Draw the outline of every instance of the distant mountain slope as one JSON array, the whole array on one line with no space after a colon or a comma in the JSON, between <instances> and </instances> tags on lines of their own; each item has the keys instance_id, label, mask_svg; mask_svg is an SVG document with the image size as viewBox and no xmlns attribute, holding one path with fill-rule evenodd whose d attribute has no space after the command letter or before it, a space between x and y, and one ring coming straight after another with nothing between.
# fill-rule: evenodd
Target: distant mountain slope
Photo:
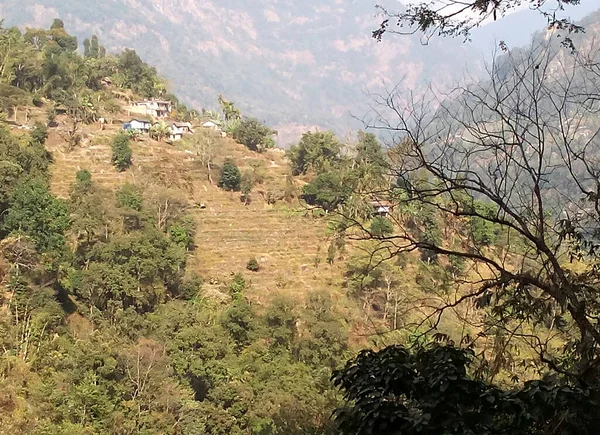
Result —
<instances>
[{"instance_id":1,"label":"distant mountain slope","mask_svg":"<svg viewBox=\"0 0 600 435\"><path fill-rule=\"evenodd\" d=\"M95 33L109 50L131 47L169 79L175 92L197 107L214 108L217 94L221 93L239 105L244 113L256 116L275 126L280 132L280 143L286 143L309 127L332 128L340 134L363 125L350 116L362 117L368 110L370 99L366 92L378 92L399 82L407 89L417 89L430 80L437 85L454 82L468 63L471 74L480 68L478 51L456 40L438 39L424 46L417 37L392 38L376 44L369 32L376 26L375 9L371 2L362 0L252 0L204 0L110 0L99 2L72 0L2 0L0 14L6 25L31 25L47 27L56 16L63 19L69 31L83 38Z\"/></svg>"}]
</instances>

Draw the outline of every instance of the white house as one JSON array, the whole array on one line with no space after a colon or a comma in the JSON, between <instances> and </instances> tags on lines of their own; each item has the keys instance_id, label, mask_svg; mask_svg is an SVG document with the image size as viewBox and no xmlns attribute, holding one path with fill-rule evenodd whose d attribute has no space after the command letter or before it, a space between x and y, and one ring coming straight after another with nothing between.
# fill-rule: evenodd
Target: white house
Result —
<instances>
[{"instance_id":1,"label":"white house","mask_svg":"<svg viewBox=\"0 0 600 435\"><path fill-rule=\"evenodd\" d=\"M127 107L127 110L132 113L142 114L151 116L155 118L167 118L172 110L172 103L169 101L151 99L153 100L147 100L135 102L131 106Z\"/></svg>"},{"instance_id":2,"label":"white house","mask_svg":"<svg viewBox=\"0 0 600 435\"><path fill-rule=\"evenodd\" d=\"M212 129L216 131L220 131L221 129L221 127L219 125L212 121L207 121L202 124L202 126L203 128Z\"/></svg>"},{"instance_id":3,"label":"white house","mask_svg":"<svg viewBox=\"0 0 600 435\"><path fill-rule=\"evenodd\" d=\"M123 129L128 130L137 130L142 132L143 133L149 133L151 126L151 121L133 119L123 125Z\"/></svg>"},{"instance_id":4,"label":"white house","mask_svg":"<svg viewBox=\"0 0 600 435\"><path fill-rule=\"evenodd\" d=\"M193 133L192 127L191 123L187 122L174 122L169 128L169 140L174 141L181 140L183 135L190 133Z\"/></svg>"}]
</instances>

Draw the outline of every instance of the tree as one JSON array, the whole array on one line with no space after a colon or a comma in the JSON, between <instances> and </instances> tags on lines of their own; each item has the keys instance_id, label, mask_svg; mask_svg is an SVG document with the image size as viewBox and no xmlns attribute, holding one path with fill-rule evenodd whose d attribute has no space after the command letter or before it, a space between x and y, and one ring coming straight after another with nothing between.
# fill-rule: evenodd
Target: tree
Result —
<instances>
[{"instance_id":1,"label":"tree","mask_svg":"<svg viewBox=\"0 0 600 435\"><path fill-rule=\"evenodd\" d=\"M319 174L315 179L303 187L302 192L302 198L307 204L320 207L326 211L332 211L345 202L349 197L352 191L352 187L348 184L346 180L339 171L332 171Z\"/></svg>"},{"instance_id":2,"label":"tree","mask_svg":"<svg viewBox=\"0 0 600 435\"><path fill-rule=\"evenodd\" d=\"M18 186L10 198L9 207L2 226L2 231L11 234L24 234L32 239L38 251L60 253L65 245L65 239L64 234L70 223L68 207L65 202L53 196L48 189L47 185L43 180L33 179Z\"/></svg>"},{"instance_id":3,"label":"tree","mask_svg":"<svg viewBox=\"0 0 600 435\"><path fill-rule=\"evenodd\" d=\"M585 30L580 26L576 25L566 17L561 17L560 12L564 10L564 6L580 4L580 0L559 0L555 2L548 0L526 0L522 2L510 0L450 0L439 3L419 1L408 5L400 12L390 12L382 6L378 6L384 18L379 27L373 33L373 37L380 41L385 33L408 34L422 31L428 38L435 35L450 36L458 36L468 39L471 31L486 21L500 19L513 10L525 3L532 9L537 11L547 18L549 29L565 30L566 34L579 33ZM567 36L565 43L571 46L572 42ZM397 27L389 27L395 23Z\"/></svg>"},{"instance_id":4,"label":"tree","mask_svg":"<svg viewBox=\"0 0 600 435\"><path fill-rule=\"evenodd\" d=\"M385 237L391 235L393 232L393 226L392 222L388 219L380 216L376 216L371 222L370 229L371 234L376 237Z\"/></svg>"},{"instance_id":5,"label":"tree","mask_svg":"<svg viewBox=\"0 0 600 435\"><path fill-rule=\"evenodd\" d=\"M515 390L504 390L469 376L474 354L471 350L464 350L449 346L435 344L412 351L400 346L391 346L377 352L364 350L341 370L334 372L333 381L343 392L348 404L335 410L334 418L342 434L359 435L396 433L405 435L476 434L544 435L553 433L568 434L594 434L600 421L592 410L600 397L597 389L555 385L547 381L530 381Z\"/></svg>"},{"instance_id":6,"label":"tree","mask_svg":"<svg viewBox=\"0 0 600 435\"><path fill-rule=\"evenodd\" d=\"M224 99L220 93L218 99L219 104L223 113L225 120L231 124L236 122L241 119L241 114L239 109L235 106L233 102Z\"/></svg>"},{"instance_id":7,"label":"tree","mask_svg":"<svg viewBox=\"0 0 600 435\"><path fill-rule=\"evenodd\" d=\"M200 136L194 136L194 144L196 148L196 154L199 158L201 165L206 168L207 176L210 183L213 184L212 175L212 162L214 158L215 152L215 141L213 137L209 135L204 135Z\"/></svg>"},{"instance_id":8,"label":"tree","mask_svg":"<svg viewBox=\"0 0 600 435\"><path fill-rule=\"evenodd\" d=\"M229 159L224 162L221 172L221 174L218 185L222 188L226 190L233 191L239 191L241 182L241 174L239 169L236 164L231 160Z\"/></svg>"},{"instance_id":9,"label":"tree","mask_svg":"<svg viewBox=\"0 0 600 435\"><path fill-rule=\"evenodd\" d=\"M90 50L90 46L91 44L89 39L87 38L85 38L83 42L84 52L84 57L87 58L91 57Z\"/></svg>"},{"instance_id":10,"label":"tree","mask_svg":"<svg viewBox=\"0 0 600 435\"><path fill-rule=\"evenodd\" d=\"M60 18L55 18L52 23L50 28L51 30L58 29L64 29L64 24L63 20L59 19Z\"/></svg>"},{"instance_id":11,"label":"tree","mask_svg":"<svg viewBox=\"0 0 600 435\"><path fill-rule=\"evenodd\" d=\"M150 136L156 140L161 141L165 138L169 136L169 128L165 122L161 121L162 122L156 123L151 127L150 132Z\"/></svg>"},{"instance_id":12,"label":"tree","mask_svg":"<svg viewBox=\"0 0 600 435\"><path fill-rule=\"evenodd\" d=\"M129 143L129 137L124 133L120 133L113 139L112 150L112 158L111 160L113 164L120 172L124 171L130 167L132 163L132 152L131 147Z\"/></svg>"},{"instance_id":13,"label":"tree","mask_svg":"<svg viewBox=\"0 0 600 435\"><path fill-rule=\"evenodd\" d=\"M7 112L12 112L16 123L18 119L18 111L20 107L25 106L31 103L31 97L27 92L14 86L2 84L0 84L0 107Z\"/></svg>"},{"instance_id":14,"label":"tree","mask_svg":"<svg viewBox=\"0 0 600 435\"><path fill-rule=\"evenodd\" d=\"M341 161L341 154L342 145L332 132L308 132L304 133L299 143L290 147L287 153L288 157L291 161L293 174L296 175L305 174L311 170L317 173L324 172Z\"/></svg>"},{"instance_id":15,"label":"tree","mask_svg":"<svg viewBox=\"0 0 600 435\"><path fill-rule=\"evenodd\" d=\"M92 35L90 42L89 53L89 57L98 59L100 55L100 48L98 40L98 38L96 35Z\"/></svg>"},{"instance_id":16,"label":"tree","mask_svg":"<svg viewBox=\"0 0 600 435\"><path fill-rule=\"evenodd\" d=\"M536 363L540 369L559 374L575 384L600 385L600 329L595 319L600 313L597 279L600 185L596 183L598 171L597 156L593 138L599 130L594 125L587 134L573 134L595 116L600 77L585 54L564 58L559 48L548 42L495 60L490 68L488 81L458 87L445 101L425 96L394 112L398 119L379 118L376 126L400 135L398 158L392 162L392 172L410 183L411 196L397 198L401 208L413 204L425 211L425 234L410 229L411 216L400 217L397 223L401 231L386 242L393 256L418 249L436 256L465 259L477 268L479 277L466 280L473 288L447 300L426 316L433 330L439 326L442 313L470 301L486 312L486 321L477 324L483 335L497 330L510 331L511 337L523 341L537 353ZM467 238L457 243L444 239L433 227L429 209L439 215L438 222L448 222L463 228L481 228L483 223L490 224L501 237L501 256ZM553 348L544 336L528 333L534 325L547 325L571 351L566 359L562 349ZM401 107L391 94L380 101L390 109ZM474 205L473 198L486 203L485 207ZM556 328L556 321L573 327ZM577 264L577 271L569 265L568 258Z\"/></svg>"},{"instance_id":17,"label":"tree","mask_svg":"<svg viewBox=\"0 0 600 435\"><path fill-rule=\"evenodd\" d=\"M272 148L274 144L272 137L276 132L254 118L245 118L233 130L232 136L237 142L242 144L252 151L261 152L268 148Z\"/></svg>"}]
</instances>

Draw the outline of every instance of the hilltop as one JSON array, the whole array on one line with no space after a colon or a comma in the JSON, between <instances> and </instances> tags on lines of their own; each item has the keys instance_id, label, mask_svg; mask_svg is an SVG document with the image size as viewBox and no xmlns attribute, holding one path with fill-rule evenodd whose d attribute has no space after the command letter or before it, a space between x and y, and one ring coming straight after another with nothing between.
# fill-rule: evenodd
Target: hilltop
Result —
<instances>
[{"instance_id":1,"label":"hilltop","mask_svg":"<svg viewBox=\"0 0 600 435\"><path fill-rule=\"evenodd\" d=\"M450 85L464 73L465 59L470 59L469 71L474 75L482 66L482 58L478 52L456 40L434 40L426 45L416 36L379 44L369 36L376 24L374 4L362 1L342 2L334 0L282 1L241 2L236 0L195 2L187 0L132 2L122 0L98 3L53 0L17 2L10 0L0 4L0 15L7 25L47 27L53 17L61 17L69 29L82 40L95 33L110 52L132 47L166 77L173 91L192 107L211 109L219 93L234 101L244 112L263 120L280 132L280 144L289 144L310 128L332 129L342 136L349 131L364 128L360 120L369 110L372 100L371 94L385 92L400 83L400 89L424 90L430 82L435 86Z\"/></svg>"}]
</instances>

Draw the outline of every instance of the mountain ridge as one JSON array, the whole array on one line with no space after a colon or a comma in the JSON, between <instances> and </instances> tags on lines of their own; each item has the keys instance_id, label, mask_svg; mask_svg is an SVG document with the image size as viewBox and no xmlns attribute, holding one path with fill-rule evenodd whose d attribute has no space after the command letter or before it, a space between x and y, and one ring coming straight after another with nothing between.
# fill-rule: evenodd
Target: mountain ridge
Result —
<instances>
[{"instance_id":1,"label":"mountain ridge","mask_svg":"<svg viewBox=\"0 0 600 435\"><path fill-rule=\"evenodd\" d=\"M110 52L132 47L148 62L154 65L171 82L174 92L196 107L216 107L216 95L223 94L241 108L243 113L263 119L280 131L279 143L289 143L309 128L331 129L340 134L363 127L353 116L360 118L368 111L371 99L367 94L381 92L401 80L403 89L416 90L429 80L440 86L458 78L465 56L472 57L471 49L458 41L437 40L424 47L417 36L378 43L369 36L376 20L374 6L356 1L344 3L339 0L320 2L313 0L299 4L289 1L260 1L252 8L240 1L198 3L188 0L155 0L143 4L134 0L117 0L95 5L50 0L17 2L9 0L0 7L0 13L8 25L47 27L55 16L63 19L69 31L81 40L95 33Z\"/></svg>"}]
</instances>

